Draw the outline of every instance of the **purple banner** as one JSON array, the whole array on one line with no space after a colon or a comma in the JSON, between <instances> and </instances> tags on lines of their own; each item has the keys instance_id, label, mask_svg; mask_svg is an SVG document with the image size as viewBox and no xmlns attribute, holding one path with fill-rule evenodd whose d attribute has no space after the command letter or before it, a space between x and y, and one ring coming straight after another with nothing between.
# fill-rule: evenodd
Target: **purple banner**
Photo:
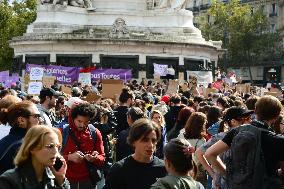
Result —
<instances>
[{"instance_id":1,"label":"purple banner","mask_svg":"<svg viewBox=\"0 0 284 189\"><path fill-rule=\"evenodd\" d=\"M44 68L44 75L52 76L56 76L58 83L63 84L71 84L75 81L77 81L79 74L79 68L75 67L68 67L52 65L41 65L31 64L27 64L26 67L26 73L29 74L31 69L31 67L40 67Z\"/></svg>"},{"instance_id":2,"label":"purple banner","mask_svg":"<svg viewBox=\"0 0 284 189\"><path fill-rule=\"evenodd\" d=\"M9 76L5 82L5 86L8 88L10 88L12 84L15 85L17 84L15 83L19 81L19 76L11 76L10 78Z\"/></svg>"},{"instance_id":3,"label":"purple banner","mask_svg":"<svg viewBox=\"0 0 284 189\"><path fill-rule=\"evenodd\" d=\"M8 79L6 78L9 78L9 71L8 70L6 71L1 71L0 74L0 82L4 82Z\"/></svg>"},{"instance_id":4,"label":"purple banner","mask_svg":"<svg viewBox=\"0 0 284 189\"><path fill-rule=\"evenodd\" d=\"M92 71L91 72L91 79L93 80L110 79L120 79L126 81L131 80L132 78L132 74L131 69L97 69Z\"/></svg>"}]
</instances>

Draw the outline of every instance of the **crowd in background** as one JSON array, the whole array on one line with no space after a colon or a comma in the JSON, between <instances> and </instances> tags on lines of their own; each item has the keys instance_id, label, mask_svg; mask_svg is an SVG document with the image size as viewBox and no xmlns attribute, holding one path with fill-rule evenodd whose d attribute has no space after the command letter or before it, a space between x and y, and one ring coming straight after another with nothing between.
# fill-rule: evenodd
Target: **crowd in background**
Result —
<instances>
[{"instance_id":1,"label":"crowd in background","mask_svg":"<svg viewBox=\"0 0 284 189\"><path fill-rule=\"evenodd\" d=\"M135 79L127 83L117 98L99 98L93 101L86 101L86 97L90 92L100 94L102 87L101 82L93 82L92 86L84 86L79 83L73 84L71 94L66 94L61 91L61 87L57 84L42 89L39 96L28 95L17 88L7 89L2 88L0 94L0 189L19 188L52 188L91 189L95 188L114 189L171 189L213 188L218 189L257 188L254 178L250 183L235 184L235 173L238 172L234 166L237 161L232 154L238 134L240 126L252 125L260 130L260 151L262 159L257 162L264 162L263 175L258 175L259 184L263 183L261 187L274 189L283 188L283 184L284 136L284 115L282 111L284 100L271 96L257 96L254 91L244 94L232 89L226 91L224 87L215 93L210 93L206 98L198 93L196 86L189 82L182 83L189 87L185 90L179 87L176 93L167 93L167 81L157 83L152 81L138 83ZM254 163L247 163L242 171L248 173L247 178L255 174L250 171L249 165Z\"/></svg>"}]
</instances>

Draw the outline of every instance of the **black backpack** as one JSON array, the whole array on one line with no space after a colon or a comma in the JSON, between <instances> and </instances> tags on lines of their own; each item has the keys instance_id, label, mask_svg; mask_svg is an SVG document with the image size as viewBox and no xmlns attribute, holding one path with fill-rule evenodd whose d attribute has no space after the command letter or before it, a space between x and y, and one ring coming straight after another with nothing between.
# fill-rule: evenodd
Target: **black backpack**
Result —
<instances>
[{"instance_id":1,"label":"black backpack","mask_svg":"<svg viewBox=\"0 0 284 189\"><path fill-rule=\"evenodd\" d=\"M228 155L229 156L226 162L226 169L227 173L226 176L228 188L233 189L260 189L264 188L264 180L266 176L265 162L261 146L261 129L258 128L252 125L244 125L237 128L237 133L234 137L231 144Z\"/></svg>"}]
</instances>

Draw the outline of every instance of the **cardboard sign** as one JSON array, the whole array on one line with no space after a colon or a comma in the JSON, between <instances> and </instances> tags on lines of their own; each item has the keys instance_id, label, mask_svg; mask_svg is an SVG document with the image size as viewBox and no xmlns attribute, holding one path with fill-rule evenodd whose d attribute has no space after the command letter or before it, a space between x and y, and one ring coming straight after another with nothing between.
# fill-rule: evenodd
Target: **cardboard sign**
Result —
<instances>
[{"instance_id":1,"label":"cardboard sign","mask_svg":"<svg viewBox=\"0 0 284 189\"><path fill-rule=\"evenodd\" d=\"M179 83L177 80L169 80L168 88L166 93L168 94L172 94L177 93L178 89Z\"/></svg>"},{"instance_id":2,"label":"cardboard sign","mask_svg":"<svg viewBox=\"0 0 284 189\"><path fill-rule=\"evenodd\" d=\"M276 92L264 92L264 95L270 95L276 97L278 97L278 93Z\"/></svg>"},{"instance_id":3,"label":"cardboard sign","mask_svg":"<svg viewBox=\"0 0 284 189\"><path fill-rule=\"evenodd\" d=\"M43 75L44 73L44 69L40 67L32 67L30 73L30 80L42 80Z\"/></svg>"},{"instance_id":4,"label":"cardboard sign","mask_svg":"<svg viewBox=\"0 0 284 189\"><path fill-rule=\"evenodd\" d=\"M72 93L72 89L69 87L65 86L61 86L61 91L65 93L66 94L67 94L71 95Z\"/></svg>"},{"instance_id":5,"label":"cardboard sign","mask_svg":"<svg viewBox=\"0 0 284 189\"><path fill-rule=\"evenodd\" d=\"M205 90L204 97L207 98L209 97L207 96L211 93L215 93L219 91L216 89L210 88L206 88Z\"/></svg>"},{"instance_id":6,"label":"cardboard sign","mask_svg":"<svg viewBox=\"0 0 284 189\"><path fill-rule=\"evenodd\" d=\"M236 87L236 91L240 93L250 93L250 84L237 84Z\"/></svg>"},{"instance_id":7,"label":"cardboard sign","mask_svg":"<svg viewBox=\"0 0 284 189\"><path fill-rule=\"evenodd\" d=\"M90 103L98 101L101 97L101 95L97 95L99 94L93 92L89 92L88 95L82 100L89 102Z\"/></svg>"},{"instance_id":8,"label":"cardboard sign","mask_svg":"<svg viewBox=\"0 0 284 189\"><path fill-rule=\"evenodd\" d=\"M39 95L43 85L42 86L42 82L30 82L28 88L28 94L33 95Z\"/></svg>"},{"instance_id":9,"label":"cardboard sign","mask_svg":"<svg viewBox=\"0 0 284 189\"><path fill-rule=\"evenodd\" d=\"M189 88L187 84L182 84L181 86L181 90L184 92L189 90Z\"/></svg>"},{"instance_id":10,"label":"cardboard sign","mask_svg":"<svg viewBox=\"0 0 284 189\"><path fill-rule=\"evenodd\" d=\"M121 94L122 90L124 86L123 84L123 80L116 80L111 79L107 80L102 80L102 91L101 93L103 98L110 98L115 99L117 94L118 95Z\"/></svg>"},{"instance_id":11,"label":"cardboard sign","mask_svg":"<svg viewBox=\"0 0 284 189\"><path fill-rule=\"evenodd\" d=\"M44 76L42 79L43 85L47 87L52 87L50 86L54 85L54 82L56 78L55 76Z\"/></svg>"},{"instance_id":12,"label":"cardboard sign","mask_svg":"<svg viewBox=\"0 0 284 189\"><path fill-rule=\"evenodd\" d=\"M157 74L152 75L154 76L154 81L158 83L162 82L161 81L160 76L161 75Z\"/></svg>"},{"instance_id":13,"label":"cardboard sign","mask_svg":"<svg viewBox=\"0 0 284 189\"><path fill-rule=\"evenodd\" d=\"M91 85L91 73L79 73L79 75L78 82L79 82L84 85Z\"/></svg>"}]
</instances>

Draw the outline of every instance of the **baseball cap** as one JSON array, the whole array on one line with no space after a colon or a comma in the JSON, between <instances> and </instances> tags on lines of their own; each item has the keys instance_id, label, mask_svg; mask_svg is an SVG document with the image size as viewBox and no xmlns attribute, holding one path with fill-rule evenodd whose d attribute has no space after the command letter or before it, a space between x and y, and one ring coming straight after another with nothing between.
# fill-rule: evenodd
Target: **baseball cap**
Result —
<instances>
[{"instance_id":1,"label":"baseball cap","mask_svg":"<svg viewBox=\"0 0 284 189\"><path fill-rule=\"evenodd\" d=\"M253 113L255 111L249 110L247 110L241 107L232 107L228 109L227 110L223 118L224 121L229 121L233 119L236 119L243 118L247 117Z\"/></svg>"},{"instance_id":2,"label":"baseball cap","mask_svg":"<svg viewBox=\"0 0 284 189\"><path fill-rule=\"evenodd\" d=\"M63 95L61 93L54 90L55 89L47 88L43 88L40 92L39 98L42 99L46 97L47 96L53 96L57 97Z\"/></svg>"}]
</instances>

